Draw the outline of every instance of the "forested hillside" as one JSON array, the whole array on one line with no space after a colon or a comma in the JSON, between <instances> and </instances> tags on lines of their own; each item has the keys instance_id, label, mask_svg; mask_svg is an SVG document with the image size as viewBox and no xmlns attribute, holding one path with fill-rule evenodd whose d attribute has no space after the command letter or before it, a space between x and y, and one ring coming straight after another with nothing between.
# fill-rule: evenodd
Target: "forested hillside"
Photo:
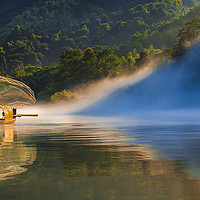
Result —
<instances>
[{"instance_id":1,"label":"forested hillside","mask_svg":"<svg viewBox=\"0 0 200 200\"><path fill-rule=\"evenodd\" d=\"M142 1L134 0L108 0L39 0L33 1L27 0L15 1L11 0L5 2L0 0L2 7L0 15L0 71L2 75L7 75L25 82L32 87L40 98L48 97L53 93L60 90L72 88L75 84L79 84L109 76L115 76L128 71L134 71L146 62L145 60L161 55L165 56L168 54L175 56L181 52L179 51L172 53L172 49L161 51L167 48L172 47L177 35L183 24L189 21L194 17L198 17L200 12L199 0L148 0Z\"/></svg>"},{"instance_id":2,"label":"forested hillside","mask_svg":"<svg viewBox=\"0 0 200 200\"><path fill-rule=\"evenodd\" d=\"M177 17L181 14L187 13L189 7L194 5L193 1L187 1L187 7L182 0L170 0L160 1L150 0L142 1L142 4L136 1L132 1L124 0L123 4L116 0L110 1L107 5L105 1L84 0L86 1L74 0L69 1L63 0L59 0L55 1L49 0L50 1L40 2L39 6L31 7L23 12L22 14L17 15L6 25L1 27L0 31L3 41L13 39L12 31L15 31L17 25L20 27L23 36L29 36L32 34L36 34L47 35L51 37L59 37L72 38L76 46L84 47L90 45L101 45L113 47L121 43L125 43L129 41L131 35L138 31L140 32L149 29L154 30L165 21L170 20L174 17ZM29 3L27 2L24 6Z\"/></svg>"}]
</instances>

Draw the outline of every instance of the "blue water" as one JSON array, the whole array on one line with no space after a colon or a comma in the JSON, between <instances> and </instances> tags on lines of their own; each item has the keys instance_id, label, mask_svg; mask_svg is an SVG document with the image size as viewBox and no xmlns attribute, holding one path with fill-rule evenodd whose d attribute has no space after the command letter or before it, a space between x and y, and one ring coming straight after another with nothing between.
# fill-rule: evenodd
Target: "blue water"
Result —
<instances>
[{"instance_id":1,"label":"blue water","mask_svg":"<svg viewBox=\"0 0 200 200\"><path fill-rule=\"evenodd\" d=\"M0 194L2 199L10 200L15 199L47 199L51 200L64 199L78 200L87 199L93 199L97 200L106 199L153 199L199 199L200 167L200 120L198 110L192 118L189 113L194 113L187 111L187 116L183 110L181 115L169 113L157 113L126 118L105 117L67 116L62 116L54 118L27 120L18 120L15 126L0 126L0 137L1 141L0 150Z\"/></svg>"}]
</instances>

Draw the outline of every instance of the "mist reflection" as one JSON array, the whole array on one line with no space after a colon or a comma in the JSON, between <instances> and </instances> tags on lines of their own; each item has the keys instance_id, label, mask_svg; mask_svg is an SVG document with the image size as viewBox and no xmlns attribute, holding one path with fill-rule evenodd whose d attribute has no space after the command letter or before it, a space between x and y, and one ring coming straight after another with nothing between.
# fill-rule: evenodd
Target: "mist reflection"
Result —
<instances>
[{"instance_id":1,"label":"mist reflection","mask_svg":"<svg viewBox=\"0 0 200 200\"><path fill-rule=\"evenodd\" d=\"M27 146L21 142L17 142L17 133L14 124L10 124L8 125L4 125L0 127L1 128L0 137L0 180L5 180L13 178L16 175L27 171L26 165L31 165L36 159L36 155L37 151L36 147L31 146L31 147Z\"/></svg>"},{"instance_id":2,"label":"mist reflection","mask_svg":"<svg viewBox=\"0 0 200 200\"><path fill-rule=\"evenodd\" d=\"M36 148L25 145L34 143L37 147L37 160L29 169L28 173L24 173L16 178L6 181L0 182L1 193L5 196L13 195L15 200L31 199L29 200L42 199L54 200L75 199L80 200L84 199L93 200L98 200L103 199L110 200L114 199L119 200L125 199L130 200L136 199L145 200L147 199L152 200L162 199L169 200L187 199L198 200L200 193L200 179L196 176L194 177L188 169L193 170L190 160L194 163L192 158L196 155L197 151L187 151L192 149L190 145L184 145L186 152L192 152L188 154L184 153L181 157L176 157L172 158L158 155L158 151L154 147L153 137L160 141L161 145L156 147L161 149L171 149L171 155L175 155L181 147L176 144L186 141L194 146L193 137L196 142L195 148L199 143L197 139L198 134L191 136L191 132L196 127L190 126L184 130L190 132L190 135L184 134L185 141L183 138L183 130L177 127L167 126L158 127L157 125L151 127L142 125L130 127L117 128L113 126L104 126L89 124L48 124L40 125L16 125L18 133L18 138L16 138L15 129L12 135L10 129L6 138L2 132L1 158L0 162L1 174L1 179L7 179L26 170L24 165L31 164L36 158ZM168 143L164 143L170 133L157 135L161 130L166 131L166 129L170 131L174 143L168 139ZM17 165L20 170L9 171L10 175L6 175L6 169L12 168ZM142 136L145 133L152 141L147 144ZM4 162L8 158L7 166L3 165L2 153L3 149L7 149L4 153ZM23 149L23 153L17 153L20 148ZM9 150L15 147L16 151L9 152ZM23 139L24 143L19 141ZM8 187L14 185L16 187Z\"/></svg>"},{"instance_id":3,"label":"mist reflection","mask_svg":"<svg viewBox=\"0 0 200 200\"><path fill-rule=\"evenodd\" d=\"M156 156L156 152L150 149L148 145L143 145L132 138L131 140L132 144L128 144L128 139L130 143L130 138L123 137L119 135L112 135L100 133L96 130L92 129L92 130L87 129L87 133L82 131L81 134L71 133L73 132L67 134L67 139L71 144L66 145L62 150L60 150L65 167L66 173L64 174L68 177L89 177L112 176L141 176L145 178L147 176L151 177L174 173L174 162L167 160L159 160ZM77 151L72 151L72 148L77 149Z\"/></svg>"},{"instance_id":4,"label":"mist reflection","mask_svg":"<svg viewBox=\"0 0 200 200\"><path fill-rule=\"evenodd\" d=\"M112 136L107 135L87 129L88 134L83 132L79 135L75 133L68 133L60 139L58 143L62 140L67 145L60 145L59 149L65 169L65 175L66 179L70 184L68 191L73 199L154 199L199 199L200 181L196 178L192 178L190 173L186 173L185 161L181 160L170 160L157 157L155 151L149 149L144 145L135 143L131 145L125 145L125 137L120 141L118 136L118 140L116 143L116 138L112 140ZM76 188L76 193L70 193L70 189L73 189ZM64 180L62 184L66 183ZM62 192L65 193L64 189Z\"/></svg>"}]
</instances>

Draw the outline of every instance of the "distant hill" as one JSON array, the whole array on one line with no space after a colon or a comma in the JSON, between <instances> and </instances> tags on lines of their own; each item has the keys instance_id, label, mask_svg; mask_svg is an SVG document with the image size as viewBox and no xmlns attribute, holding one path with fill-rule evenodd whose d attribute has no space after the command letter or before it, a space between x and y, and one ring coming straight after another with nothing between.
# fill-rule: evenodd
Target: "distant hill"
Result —
<instances>
[{"instance_id":1,"label":"distant hill","mask_svg":"<svg viewBox=\"0 0 200 200\"><path fill-rule=\"evenodd\" d=\"M26 10L29 9L34 6L40 6L42 2L46 1L44 0L33 0L35 1L29 0L17 0L19 1L13 0L4 1L6 0L0 0L1 9L0 16L0 23L1 27L5 25L11 21L12 19Z\"/></svg>"},{"instance_id":2,"label":"distant hill","mask_svg":"<svg viewBox=\"0 0 200 200\"><path fill-rule=\"evenodd\" d=\"M46 91L44 95L48 96L49 91L53 92L60 89L60 86L54 87L62 79L59 76L57 66L62 59L60 59L61 53L67 49L81 49L84 51L78 51L83 57L80 56L79 63L87 71L85 80L89 81L95 79L87 76L91 73L87 66L94 66L90 63L97 64L94 60L87 61L91 65L85 65L85 50L89 47L93 47L90 52L94 57L104 60L104 54L101 59L98 57L100 53L110 52L110 56L112 56L122 69L130 68L133 72L149 55L163 52L158 49L164 49L172 46L176 38L178 32L185 22L189 21L200 13L200 0L146 0L142 1L138 0L33 0L22 0L16 1L12 0L4 1L0 0L1 5L0 20L0 74L7 75L23 81L32 87L38 93L42 93ZM109 74L99 70L100 74L96 77L104 77ZM70 82L72 86L77 83L76 78ZM101 49L114 49L114 56L111 51L105 51ZM76 50L74 50L72 54L76 55ZM71 69L75 74L80 72L74 71ZM76 64L71 65L76 68ZM65 71L66 75L70 71ZM54 79L54 83L49 82ZM120 73L120 70L115 72ZM76 57L74 62L76 63Z\"/></svg>"},{"instance_id":3,"label":"distant hill","mask_svg":"<svg viewBox=\"0 0 200 200\"><path fill-rule=\"evenodd\" d=\"M162 21L169 20L180 14L187 13L189 8L194 6L194 3L200 2L199 0L189 0L185 1L179 0L150 0L138 1L124 0L123 2L119 0L83 0L49 0L23 1L25 0L17 1L12 0L3 2L3 7L1 10L0 24L2 28L0 30L1 37L5 37L13 30L16 25L18 25L25 31L27 35L31 33L51 36L61 31L61 35L67 36L79 41L76 43L85 43L85 37L93 44L99 43L99 45L116 45L116 40L120 40L118 36L115 41L113 38L120 27L120 32L125 28L124 32L128 37L137 31L142 31L148 28L155 29L156 25ZM114 40L113 42L103 41L101 40ZM88 30L84 31L84 24Z\"/></svg>"},{"instance_id":4,"label":"distant hill","mask_svg":"<svg viewBox=\"0 0 200 200\"><path fill-rule=\"evenodd\" d=\"M135 0L103 0L22 0L16 1L12 0L4 1L0 0L1 5L0 20L0 60L1 74L10 73L15 68L19 66L23 67L28 65L41 66L58 64L62 52L67 48L78 48L85 49L88 47L95 47L100 46L107 48L115 49L115 52L120 56L125 55L134 49L141 51L149 46L153 44L157 48L162 48L169 47L175 39L177 33L183 22L187 21L198 14L200 0L145 0L143 1Z\"/></svg>"}]
</instances>

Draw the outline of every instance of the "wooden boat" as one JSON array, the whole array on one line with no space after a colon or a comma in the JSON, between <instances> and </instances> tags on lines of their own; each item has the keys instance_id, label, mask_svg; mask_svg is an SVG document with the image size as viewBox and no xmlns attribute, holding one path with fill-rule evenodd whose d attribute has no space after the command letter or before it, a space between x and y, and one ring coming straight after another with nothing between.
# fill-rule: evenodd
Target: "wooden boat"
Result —
<instances>
[{"instance_id":1,"label":"wooden boat","mask_svg":"<svg viewBox=\"0 0 200 200\"><path fill-rule=\"evenodd\" d=\"M7 105L0 105L0 109L1 108L3 112L2 113L2 117L0 119L0 124L6 124L15 123L17 117L28 116L36 117L39 115L37 114L17 114L17 112L16 108L12 108L11 106Z\"/></svg>"}]
</instances>

